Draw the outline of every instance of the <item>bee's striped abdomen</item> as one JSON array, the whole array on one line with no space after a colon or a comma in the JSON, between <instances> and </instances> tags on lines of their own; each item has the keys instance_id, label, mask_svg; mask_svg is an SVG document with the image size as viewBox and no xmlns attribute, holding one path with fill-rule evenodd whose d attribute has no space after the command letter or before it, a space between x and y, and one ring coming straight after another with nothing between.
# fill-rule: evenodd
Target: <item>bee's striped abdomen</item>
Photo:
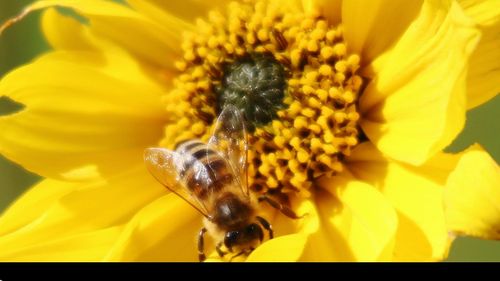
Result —
<instances>
[{"instance_id":1,"label":"bee's striped abdomen","mask_svg":"<svg viewBox=\"0 0 500 281\"><path fill-rule=\"evenodd\" d=\"M186 186L197 198L205 199L212 193L216 193L226 185L231 183L233 181L233 177L231 169L224 158L214 150L199 140L189 140L178 145L177 152L182 155L186 156L179 171L179 175Z\"/></svg>"}]
</instances>

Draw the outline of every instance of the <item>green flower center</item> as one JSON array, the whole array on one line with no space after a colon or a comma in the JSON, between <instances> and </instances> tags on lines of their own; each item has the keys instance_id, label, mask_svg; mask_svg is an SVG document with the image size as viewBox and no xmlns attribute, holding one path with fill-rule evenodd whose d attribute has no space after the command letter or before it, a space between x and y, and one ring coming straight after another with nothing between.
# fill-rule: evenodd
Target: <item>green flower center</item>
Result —
<instances>
[{"instance_id":1,"label":"green flower center","mask_svg":"<svg viewBox=\"0 0 500 281\"><path fill-rule=\"evenodd\" d=\"M224 74L221 85L216 90L217 94L217 98L218 111L228 104L236 106L242 113L245 118L247 127L250 132L253 132L255 128L264 125L277 118L277 111L285 107L283 100L286 88L286 81L285 72L283 66L270 55L262 54L250 54L237 60L225 68Z\"/></svg>"}]
</instances>

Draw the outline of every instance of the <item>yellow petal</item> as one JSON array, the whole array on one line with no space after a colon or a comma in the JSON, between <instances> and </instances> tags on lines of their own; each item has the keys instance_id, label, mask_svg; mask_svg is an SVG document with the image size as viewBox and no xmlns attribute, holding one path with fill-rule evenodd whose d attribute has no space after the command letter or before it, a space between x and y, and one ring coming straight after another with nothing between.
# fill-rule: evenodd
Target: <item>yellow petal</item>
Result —
<instances>
[{"instance_id":1,"label":"yellow petal","mask_svg":"<svg viewBox=\"0 0 500 281\"><path fill-rule=\"evenodd\" d=\"M497 50L500 50L500 22L494 26L482 28L482 35L480 43L472 55L471 58L469 70L467 77L467 108L470 109L478 106L488 101L497 96L500 92L500 52Z\"/></svg>"},{"instance_id":2,"label":"yellow petal","mask_svg":"<svg viewBox=\"0 0 500 281\"><path fill-rule=\"evenodd\" d=\"M40 216L41 211L49 208L55 201L74 190L79 185L50 179L46 179L31 188L11 205L2 215L0 218L0 236L13 232L30 223Z\"/></svg>"},{"instance_id":3,"label":"yellow petal","mask_svg":"<svg viewBox=\"0 0 500 281\"><path fill-rule=\"evenodd\" d=\"M96 48L91 38L87 28L74 18L62 15L55 9L51 8L46 10L43 14L41 22L42 29L46 39L51 46L56 49L81 50L92 50Z\"/></svg>"},{"instance_id":4,"label":"yellow petal","mask_svg":"<svg viewBox=\"0 0 500 281\"><path fill-rule=\"evenodd\" d=\"M54 239L47 242L44 241L32 247L16 249L8 253L0 252L0 260L11 262L17 261L30 262L34 262L53 261L62 262L66 261L70 262L77 261L99 261L103 259L121 231L123 227L118 226L96 231Z\"/></svg>"},{"instance_id":5,"label":"yellow petal","mask_svg":"<svg viewBox=\"0 0 500 281\"><path fill-rule=\"evenodd\" d=\"M419 9L422 5L422 1L375 0L366 1L364 0L349 0L347 1L342 1L342 20L344 28L344 35L351 52L361 54L364 63L369 63L380 54L392 46L398 39L417 15Z\"/></svg>"},{"instance_id":6,"label":"yellow petal","mask_svg":"<svg viewBox=\"0 0 500 281\"><path fill-rule=\"evenodd\" d=\"M481 26L489 26L497 24L500 19L500 2L496 0L458 0L458 2L462 7L467 15L471 17Z\"/></svg>"},{"instance_id":7,"label":"yellow petal","mask_svg":"<svg viewBox=\"0 0 500 281\"><path fill-rule=\"evenodd\" d=\"M449 229L457 234L468 235L486 239L495 239L500 240L500 169L498 165L488 154L488 153L477 147L470 150L462 156L455 169L451 174L446 185L444 196L447 224Z\"/></svg>"},{"instance_id":8,"label":"yellow petal","mask_svg":"<svg viewBox=\"0 0 500 281\"><path fill-rule=\"evenodd\" d=\"M159 198L151 203L134 216L134 218L125 226L125 230L116 238L116 242L106 258L106 260L117 261L197 261L197 234L202 226L201 215L192 207L175 194L172 193ZM206 239L210 239L207 234Z\"/></svg>"},{"instance_id":9,"label":"yellow petal","mask_svg":"<svg viewBox=\"0 0 500 281\"><path fill-rule=\"evenodd\" d=\"M0 234L0 259L6 258L10 253L25 251L31 255L36 254L34 249L45 243L58 243L59 240L123 224L131 219L133 215L154 199L167 191L154 181L142 165L138 167L104 181L84 184L80 183L64 185L53 181L48 181L35 187L36 191L28 192L0 218ZM39 209L30 202L41 199ZM53 192L52 188L63 190L72 189L68 192ZM26 211L22 207L33 207L34 211ZM16 216L20 219L21 223L15 221ZM45 191L48 196L41 196ZM39 253L40 258L44 253ZM110 249L112 245L108 245Z\"/></svg>"},{"instance_id":10,"label":"yellow petal","mask_svg":"<svg viewBox=\"0 0 500 281\"><path fill-rule=\"evenodd\" d=\"M172 17L171 25L163 26L144 15L138 13L124 5L117 4L110 1L89 0L83 1L61 0L41 0L29 5L22 13L20 19L31 11L53 7L60 7L72 9L90 21L90 29L96 34L101 35L106 38L112 40L135 55L151 64L167 68L173 68L173 61L180 53L179 45L181 41L182 32L191 26L181 21Z\"/></svg>"},{"instance_id":11,"label":"yellow petal","mask_svg":"<svg viewBox=\"0 0 500 281\"><path fill-rule=\"evenodd\" d=\"M188 22L194 22L198 18L203 18L207 16L209 11L216 8L220 8L221 11L230 1L228 0L214 0L210 1L198 0L171 1L155 0L127 0L128 3L135 9L154 18L160 22L166 23L165 20L165 16L170 15L174 15Z\"/></svg>"},{"instance_id":12,"label":"yellow petal","mask_svg":"<svg viewBox=\"0 0 500 281\"><path fill-rule=\"evenodd\" d=\"M280 236L265 242L254 250L249 256L246 261L255 262L269 262L271 261L286 262L296 261L300 260L307 243L309 236L319 230L319 218L313 202L309 200L303 200L298 208L295 209L298 214L306 214L304 218L292 221L296 224L292 233ZM277 234L285 229L284 223L274 222L272 227L277 230ZM280 219L284 219L291 223L290 219L278 213Z\"/></svg>"},{"instance_id":13,"label":"yellow petal","mask_svg":"<svg viewBox=\"0 0 500 281\"><path fill-rule=\"evenodd\" d=\"M135 63L126 56L119 53L108 54L85 52L69 52L61 51L49 54L29 65L19 68L0 81L0 95L4 95L27 106L24 110L15 114L0 117L0 152L8 158L41 175L50 177L71 179L68 172L90 165L96 165L100 174L118 172L132 164L142 163L142 155L144 147L154 144L160 139L165 120L164 113L160 100L163 91L146 77Z\"/></svg>"},{"instance_id":14,"label":"yellow petal","mask_svg":"<svg viewBox=\"0 0 500 281\"><path fill-rule=\"evenodd\" d=\"M371 72L377 74L368 85L360 99L360 109L364 117L361 122L361 126L368 137L382 152L395 159L416 165L421 164L448 145L463 128L465 120L466 101L465 94L465 77L468 59L479 38L479 31L473 27L473 23L465 16L454 1L450 6L436 1L426 1L423 6L417 19L412 23L393 48L373 62Z\"/></svg>"},{"instance_id":15,"label":"yellow petal","mask_svg":"<svg viewBox=\"0 0 500 281\"><path fill-rule=\"evenodd\" d=\"M449 249L450 240L445 222L443 200L443 190L448 176L455 166L460 155L439 154L421 166L416 167L386 158L371 144L367 143L357 146L349 160L348 169L359 179L376 186L392 204L397 211L399 223L396 238L396 242L394 250L394 260L414 261L441 260L445 258Z\"/></svg>"},{"instance_id":16,"label":"yellow petal","mask_svg":"<svg viewBox=\"0 0 500 281\"><path fill-rule=\"evenodd\" d=\"M500 1L492 0L462 0L458 2L464 9L466 14L474 20L481 30L482 34L480 42L471 57L469 71L467 78L467 107L470 109L480 105L497 96L500 91L500 53L500 15Z\"/></svg>"},{"instance_id":17,"label":"yellow petal","mask_svg":"<svg viewBox=\"0 0 500 281\"><path fill-rule=\"evenodd\" d=\"M331 25L335 25L340 24L341 20L342 0L303 0L302 3L304 11L309 14L316 14L321 15L326 18Z\"/></svg>"},{"instance_id":18,"label":"yellow petal","mask_svg":"<svg viewBox=\"0 0 500 281\"><path fill-rule=\"evenodd\" d=\"M318 207L321 225L318 232L310 236L308 245L303 259L315 261L366 261L387 260L392 257L392 251L398 221L394 209L378 190L367 184L356 180L346 174L336 176L330 179L322 179L318 184L323 190L319 189L314 198Z\"/></svg>"}]
</instances>

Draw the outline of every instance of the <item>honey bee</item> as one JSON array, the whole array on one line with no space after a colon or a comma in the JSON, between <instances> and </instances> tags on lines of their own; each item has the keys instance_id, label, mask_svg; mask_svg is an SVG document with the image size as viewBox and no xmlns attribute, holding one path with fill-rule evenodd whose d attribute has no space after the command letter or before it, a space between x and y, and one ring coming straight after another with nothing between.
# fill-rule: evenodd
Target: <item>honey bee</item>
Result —
<instances>
[{"instance_id":1,"label":"honey bee","mask_svg":"<svg viewBox=\"0 0 500 281\"><path fill-rule=\"evenodd\" d=\"M243 254L247 255L257 247L264 240L264 229L268 232L269 239L273 239L273 230L271 224L264 218L258 215L258 202L265 201L289 217L298 218L290 208L266 196L262 196L255 200L249 193L246 168L247 148L246 132L243 117L235 106L228 105L223 110L217 120L214 131L207 144L195 139L189 140L178 144L174 151L163 148L148 148L145 152L145 162L148 169L159 182L190 204L204 216L204 226L200 231L198 237L198 253L200 262L205 260L204 243L204 236L207 232L217 241L216 248L217 253L222 257L228 253L223 251L222 246L232 253L236 253L235 257Z\"/></svg>"}]
</instances>

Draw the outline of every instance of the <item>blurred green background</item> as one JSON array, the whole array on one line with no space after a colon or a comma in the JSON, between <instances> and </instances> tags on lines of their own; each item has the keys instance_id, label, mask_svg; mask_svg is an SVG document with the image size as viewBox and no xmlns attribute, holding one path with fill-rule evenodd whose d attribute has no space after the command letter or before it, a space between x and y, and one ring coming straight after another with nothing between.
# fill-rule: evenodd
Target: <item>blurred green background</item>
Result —
<instances>
[{"instance_id":1,"label":"blurred green background","mask_svg":"<svg viewBox=\"0 0 500 281\"><path fill-rule=\"evenodd\" d=\"M48 45L44 40L38 27L39 21L39 13L34 13L7 31L0 39L0 77L14 68L28 62L44 51L48 49ZM500 97L497 97L490 102L469 112L465 130L448 150L452 152L461 150L476 142L480 143L488 150L498 163L500 158L500 144L498 140L500 129L499 115L500 109ZM34 183L40 180L39 177L10 162L0 155L0 212ZM500 242L490 241L468 238L458 238L453 245L448 261L500 261ZM0 22L18 13L31 0L0 0ZM14 104L5 98L0 98L0 115L7 114L19 109L19 105Z\"/></svg>"}]
</instances>

